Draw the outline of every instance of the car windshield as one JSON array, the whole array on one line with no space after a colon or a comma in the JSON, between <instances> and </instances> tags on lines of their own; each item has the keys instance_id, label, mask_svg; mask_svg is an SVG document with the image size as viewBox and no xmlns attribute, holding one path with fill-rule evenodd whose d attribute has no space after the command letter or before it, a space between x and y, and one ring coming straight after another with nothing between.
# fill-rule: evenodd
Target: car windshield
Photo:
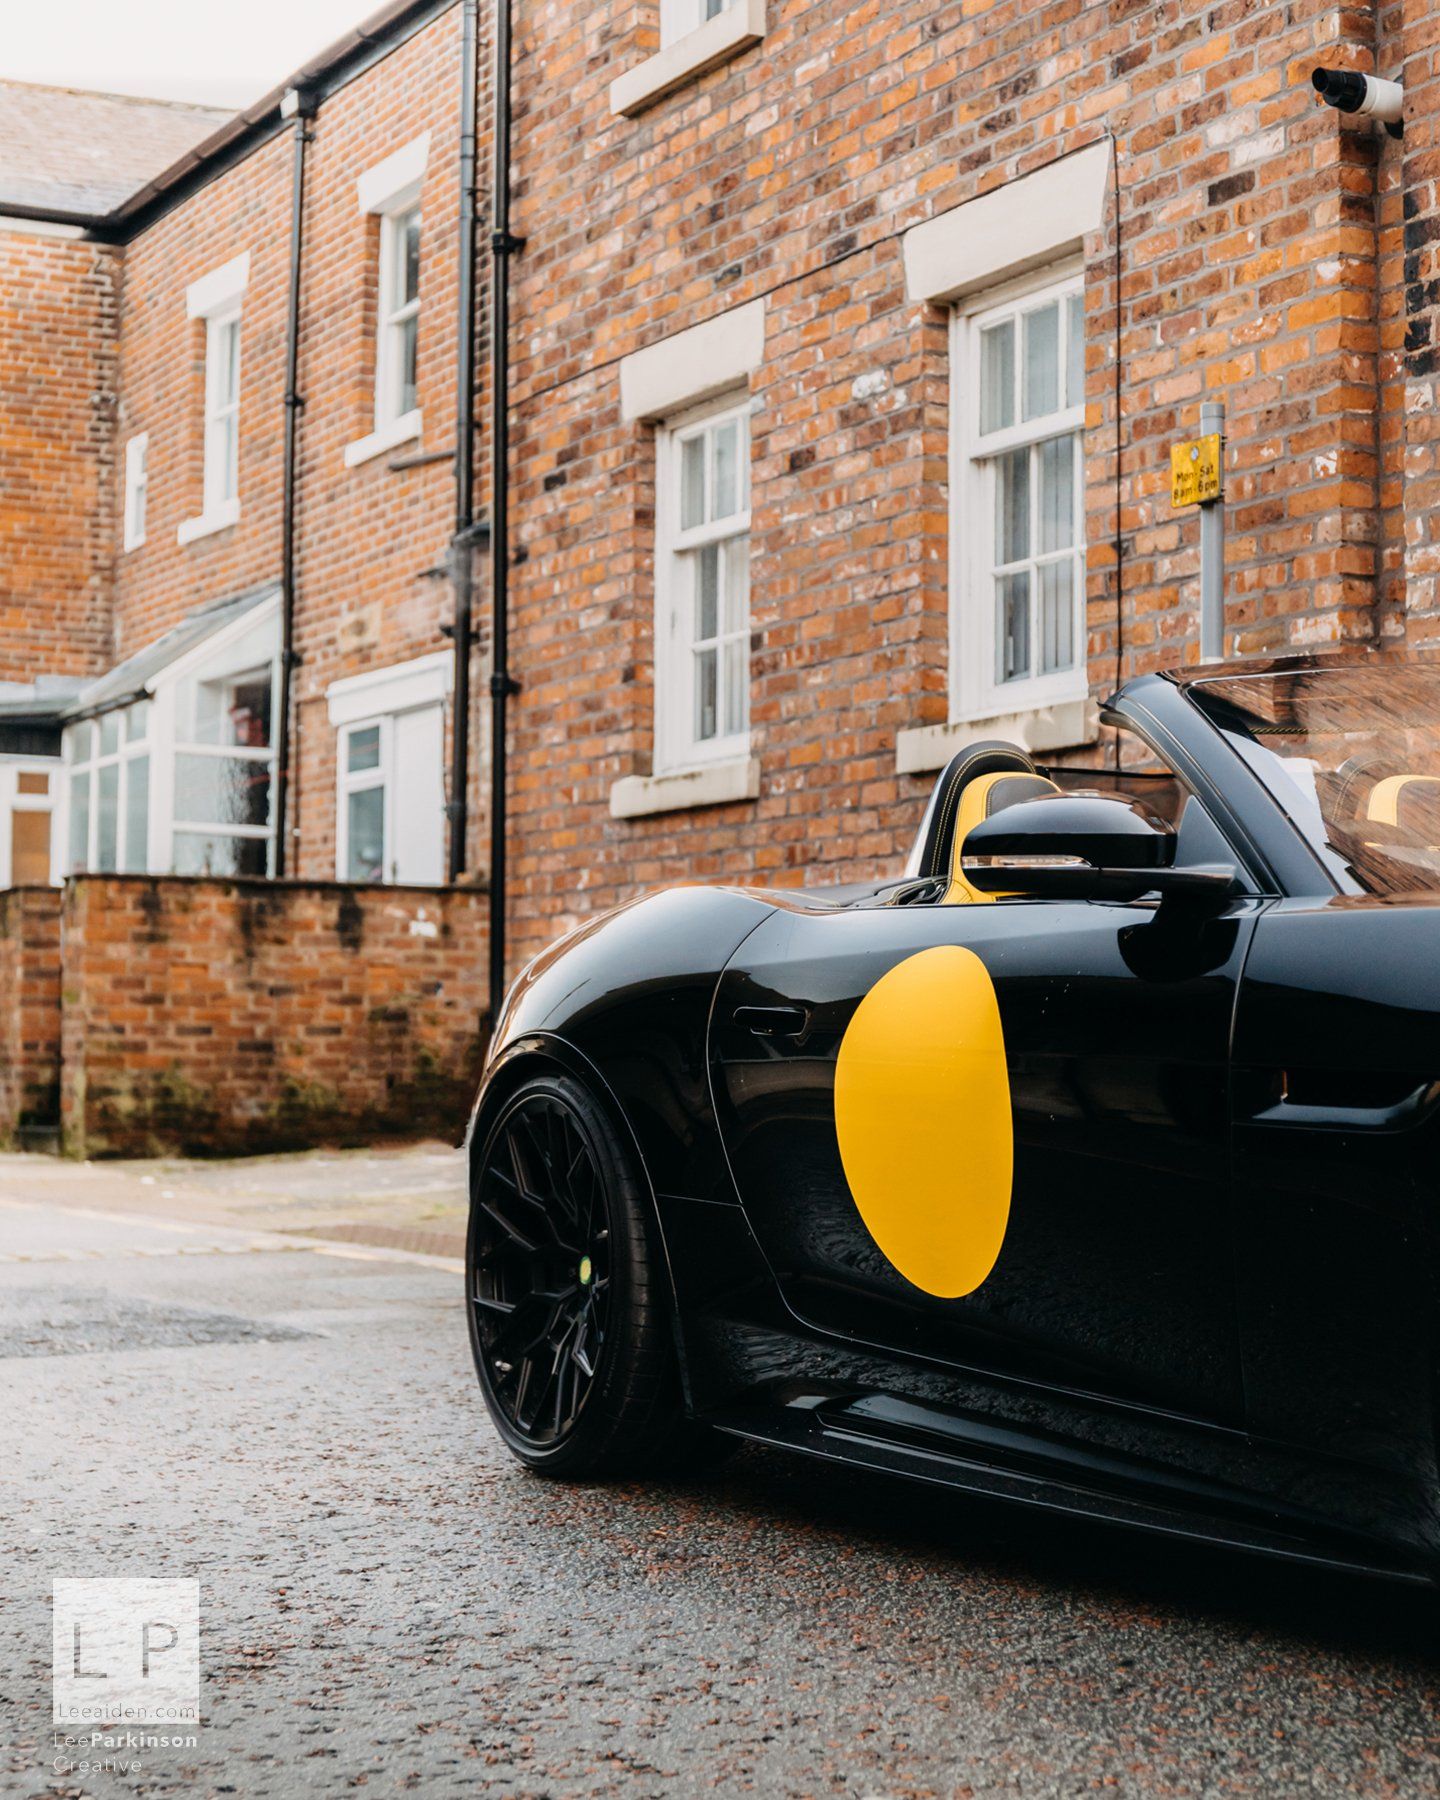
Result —
<instances>
[{"instance_id":1,"label":"car windshield","mask_svg":"<svg viewBox=\"0 0 1440 1800\"><path fill-rule=\"evenodd\" d=\"M1193 683L1190 695L1265 784L1345 892L1395 896L1440 891L1440 660L1376 659L1330 667L1228 676Z\"/></svg>"}]
</instances>

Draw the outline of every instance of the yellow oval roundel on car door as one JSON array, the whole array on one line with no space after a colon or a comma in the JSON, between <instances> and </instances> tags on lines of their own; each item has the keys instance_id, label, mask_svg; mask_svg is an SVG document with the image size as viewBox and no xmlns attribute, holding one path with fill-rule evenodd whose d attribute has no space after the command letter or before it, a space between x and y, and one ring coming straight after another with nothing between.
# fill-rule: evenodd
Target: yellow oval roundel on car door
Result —
<instances>
[{"instance_id":1,"label":"yellow oval roundel on car door","mask_svg":"<svg viewBox=\"0 0 1440 1800\"><path fill-rule=\"evenodd\" d=\"M838 1140L845 1176L864 1224L886 1258L911 1284L937 1297L956 1298L975 1291L992 1271L1006 1235L1013 1175L1013 1131L1010 1094L997 996L990 974L976 954L956 945L920 951L889 970L861 1001L842 1039L836 1068L834 1102Z\"/></svg>"}]
</instances>

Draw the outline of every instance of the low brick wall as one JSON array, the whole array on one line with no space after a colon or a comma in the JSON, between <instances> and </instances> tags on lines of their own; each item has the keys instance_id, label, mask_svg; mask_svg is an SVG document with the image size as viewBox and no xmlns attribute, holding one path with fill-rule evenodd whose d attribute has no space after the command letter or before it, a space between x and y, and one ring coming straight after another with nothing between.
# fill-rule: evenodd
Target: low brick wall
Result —
<instances>
[{"instance_id":1,"label":"low brick wall","mask_svg":"<svg viewBox=\"0 0 1440 1800\"><path fill-rule=\"evenodd\" d=\"M79 1156L252 1153L460 1131L473 1094L487 1028L485 895L475 890L133 876L86 876L70 880L64 894L61 1117L64 1148Z\"/></svg>"},{"instance_id":2,"label":"low brick wall","mask_svg":"<svg viewBox=\"0 0 1440 1800\"><path fill-rule=\"evenodd\" d=\"M52 1133L59 1124L61 1053L61 895L52 888L19 888L0 892L0 1145L12 1146L32 1136Z\"/></svg>"}]
</instances>

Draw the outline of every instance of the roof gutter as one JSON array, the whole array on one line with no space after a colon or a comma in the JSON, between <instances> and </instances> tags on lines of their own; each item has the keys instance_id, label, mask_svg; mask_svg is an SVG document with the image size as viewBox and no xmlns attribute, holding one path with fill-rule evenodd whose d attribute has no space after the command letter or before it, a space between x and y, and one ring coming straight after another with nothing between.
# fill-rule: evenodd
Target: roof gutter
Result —
<instances>
[{"instance_id":1,"label":"roof gutter","mask_svg":"<svg viewBox=\"0 0 1440 1800\"><path fill-rule=\"evenodd\" d=\"M77 229L92 241L120 242L120 234L109 227L105 216L0 199L0 218Z\"/></svg>"},{"instance_id":2,"label":"roof gutter","mask_svg":"<svg viewBox=\"0 0 1440 1800\"><path fill-rule=\"evenodd\" d=\"M106 214L90 214L0 202L0 214L18 219L82 227L94 241L124 243L286 129L290 122L282 108L290 90L303 90L318 105L366 72L454 6L458 0L391 0L264 96L228 119L214 132Z\"/></svg>"},{"instance_id":3,"label":"roof gutter","mask_svg":"<svg viewBox=\"0 0 1440 1800\"><path fill-rule=\"evenodd\" d=\"M61 710L60 723L67 725L97 719L105 715L152 698L152 688L148 683L128 692L112 695L92 705L72 710Z\"/></svg>"}]
</instances>

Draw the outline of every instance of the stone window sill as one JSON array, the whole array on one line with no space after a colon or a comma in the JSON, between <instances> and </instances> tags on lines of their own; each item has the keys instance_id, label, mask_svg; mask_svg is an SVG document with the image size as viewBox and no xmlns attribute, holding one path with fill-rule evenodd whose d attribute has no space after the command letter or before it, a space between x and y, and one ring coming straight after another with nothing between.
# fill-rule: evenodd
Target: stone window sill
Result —
<instances>
[{"instance_id":1,"label":"stone window sill","mask_svg":"<svg viewBox=\"0 0 1440 1800\"><path fill-rule=\"evenodd\" d=\"M635 116L668 93L734 57L764 38L766 30L765 0L734 0L724 11L617 77L609 88L612 115Z\"/></svg>"},{"instance_id":2,"label":"stone window sill","mask_svg":"<svg viewBox=\"0 0 1440 1800\"><path fill-rule=\"evenodd\" d=\"M420 439L422 430L422 413L418 408L384 425L367 435L346 445L343 454L345 467L355 467L399 446Z\"/></svg>"},{"instance_id":3,"label":"stone window sill","mask_svg":"<svg viewBox=\"0 0 1440 1800\"><path fill-rule=\"evenodd\" d=\"M610 795L610 815L617 819L634 818L680 810L694 809L756 799L760 791L760 767L758 758L751 757L719 762L692 770L657 775L625 777L613 784Z\"/></svg>"},{"instance_id":4,"label":"stone window sill","mask_svg":"<svg viewBox=\"0 0 1440 1800\"><path fill-rule=\"evenodd\" d=\"M896 739L896 767L899 774L921 774L942 768L956 751L981 739L1001 738L1032 753L1085 746L1097 740L1099 727L1098 708L1088 697L1049 705L944 724L901 730Z\"/></svg>"},{"instance_id":5,"label":"stone window sill","mask_svg":"<svg viewBox=\"0 0 1440 1800\"><path fill-rule=\"evenodd\" d=\"M238 524L240 517L240 502L237 497L219 504L207 512L182 522L177 529L177 542L182 546Z\"/></svg>"}]
</instances>

